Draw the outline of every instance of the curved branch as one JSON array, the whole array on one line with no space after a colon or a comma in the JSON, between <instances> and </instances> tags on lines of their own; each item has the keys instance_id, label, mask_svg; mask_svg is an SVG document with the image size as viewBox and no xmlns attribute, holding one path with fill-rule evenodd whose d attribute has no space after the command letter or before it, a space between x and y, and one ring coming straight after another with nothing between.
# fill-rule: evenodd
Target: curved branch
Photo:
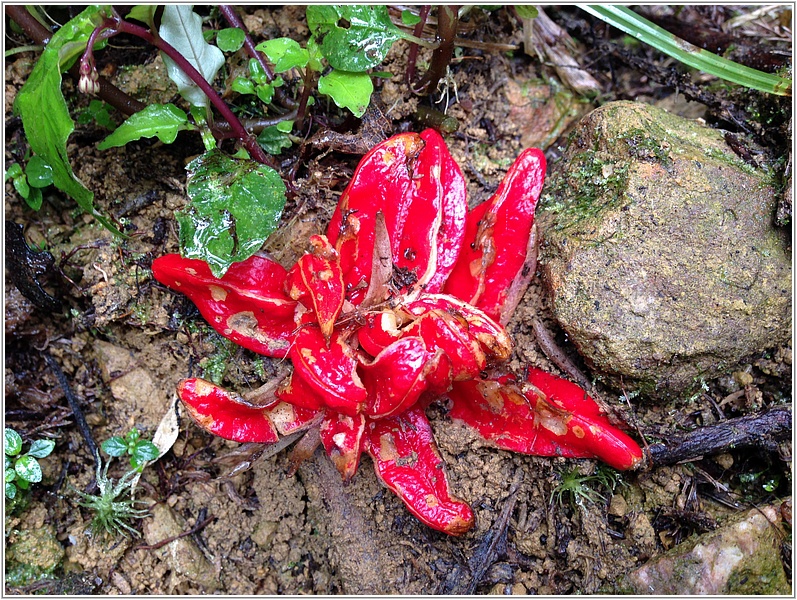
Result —
<instances>
[{"instance_id":1,"label":"curved branch","mask_svg":"<svg viewBox=\"0 0 797 600\"><path fill-rule=\"evenodd\" d=\"M777 443L792 438L792 409L786 406L778 406L764 413L725 420L714 425L699 428L683 435L673 436L665 443L652 444L647 449L650 465L654 467L701 459L704 455L714 454L744 447L763 447L769 449L775 448Z\"/></svg>"}]
</instances>

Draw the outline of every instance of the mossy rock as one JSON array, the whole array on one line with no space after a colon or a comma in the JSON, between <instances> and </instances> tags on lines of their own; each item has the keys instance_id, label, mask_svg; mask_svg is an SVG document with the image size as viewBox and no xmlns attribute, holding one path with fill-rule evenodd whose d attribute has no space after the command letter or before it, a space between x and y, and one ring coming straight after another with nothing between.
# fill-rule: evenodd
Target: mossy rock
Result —
<instances>
[{"instance_id":1,"label":"mossy rock","mask_svg":"<svg viewBox=\"0 0 797 600\"><path fill-rule=\"evenodd\" d=\"M693 537L620 579L615 586L614 593L668 595L726 595L747 596L770 595L791 595L791 588L784 570L780 549L784 535L779 514L779 506L766 506L737 515L715 531Z\"/></svg>"},{"instance_id":2,"label":"mossy rock","mask_svg":"<svg viewBox=\"0 0 797 600\"><path fill-rule=\"evenodd\" d=\"M611 384L651 396L678 395L697 388L701 382L729 371L744 357L788 342L791 330L791 263L787 232L773 225L777 200L771 172L748 165L729 148L721 132L643 104L623 101L607 104L584 117L572 135L560 165L547 184L538 218L541 240L540 263L555 317L595 373Z\"/></svg>"},{"instance_id":3,"label":"mossy rock","mask_svg":"<svg viewBox=\"0 0 797 600\"><path fill-rule=\"evenodd\" d=\"M16 538L6 551L6 580L9 585L16 586L26 585L43 578L50 576L61 563L65 555L65 550L56 538L54 528L50 525L45 525L39 529L18 531L12 536Z\"/></svg>"}]
</instances>

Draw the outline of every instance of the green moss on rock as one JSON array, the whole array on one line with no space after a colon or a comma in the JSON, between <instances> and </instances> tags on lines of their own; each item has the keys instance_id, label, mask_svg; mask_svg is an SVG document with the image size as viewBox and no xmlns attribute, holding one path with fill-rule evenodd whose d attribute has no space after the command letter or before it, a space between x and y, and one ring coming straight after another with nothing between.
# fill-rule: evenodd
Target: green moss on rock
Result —
<instances>
[{"instance_id":1,"label":"green moss on rock","mask_svg":"<svg viewBox=\"0 0 797 600\"><path fill-rule=\"evenodd\" d=\"M551 296L554 316L600 379L650 396L691 394L697 382L710 379L733 367L741 358L788 341L791 328L791 265L785 232L772 226L776 202L771 173L749 167L729 149L721 132L639 103L615 102L587 114L572 135L561 164L548 181L537 224L542 238L540 260L544 280Z\"/></svg>"}]
</instances>

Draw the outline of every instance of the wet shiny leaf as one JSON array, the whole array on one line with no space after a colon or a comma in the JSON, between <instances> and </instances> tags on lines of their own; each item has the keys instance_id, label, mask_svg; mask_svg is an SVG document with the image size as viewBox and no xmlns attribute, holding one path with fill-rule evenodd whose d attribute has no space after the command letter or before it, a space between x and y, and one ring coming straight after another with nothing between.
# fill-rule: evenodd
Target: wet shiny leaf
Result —
<instances>
[{"instance_id":1,"label":"wet shiny leaf","mask_svg":"<svg viewBox=\"0 0 797 600\"><path fill-rule=\"evenodd\" d=\"M191 202L185 211L176 215L180 228L180 243L183 256L206 261L215 276L220 277L235 262L239 262L253 255L277 226L285 203L285 186L279 175L271 168L251 160L231 158L215 150L198 157L187 166L189 176L187 189Z\"/></svg>"}]
</instances>

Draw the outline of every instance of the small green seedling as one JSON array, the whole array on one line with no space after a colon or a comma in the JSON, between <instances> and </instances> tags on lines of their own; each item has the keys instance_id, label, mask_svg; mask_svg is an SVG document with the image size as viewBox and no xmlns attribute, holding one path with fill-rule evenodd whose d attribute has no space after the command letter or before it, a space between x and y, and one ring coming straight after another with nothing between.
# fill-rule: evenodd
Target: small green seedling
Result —
<instances>
[{"instance_id":1,"label":"small green seedling","mask_svg":"<svg viewBox=\"0 0 797 600\"><path fill-rule=\"evenodd\" d=\"M620 475L615 471L600 466L596 473L591 475L581 475L577 467L573 468L560 473L561 482L552 492L549 502L552 505L555 501L560 507L564 507L565 498L570 505L583 505L585 500L594 504L608 499L595 488L602 487L609 492L613 492L618 484L622 482Z\"/></svg>"},{"instance_id":2,"label":"small green seedling","mask_svg":"<svg viewBox=\"0 0 797 600\"><path fill-rule=\"evenodd\" d=\"M117 125L110 113L110 105L98 99L92 99L88 107L79 113L76 118L76 121L81 124L87 124L94 121L99 125L113 132Z\"/></svg>"},{"instance_id":3,"label":"small green seedling","mask_svg":"<svg viewBox=\"0 0 797 600\"><path fill-rule=\"evenodd\" d=\"M25 169L18 163L11 164L5 174L5 181L11 180L15 189L26 202L31 209L37 211L41 208L43 199L42 189L53 184L53 177L52 168L41 156L35 155L30 158Z\"/></svg>"},{"instance_id":4,"label":"small green seedling","mask_svg":"<svg viewBox=\"0 0 797 600\"><path fill-rule=\"evenodd\" d=\"M140 433L135 427L123 437L116 436L112 437L101 444L102 450L111 457L121 457L127 454L130 455L130 466L137 472L141 472L147 462L155 460L159 457L160 453L157 447L154 443L140 438Z\"/></svg>"},{"instance_id":5,"label":"small green seedling","mask_svg":"<svg viewBox=\"0 0 797 600\"><path fill-rule=\"evenodd\" d=\"M78 504L93 511L94 515L90 527L90 531L97 536L105 534L112 536L139 537L140 533L129 524L129 519L140 519L150 515L149 510L135 507L146 502L124 496L130 493L133 478L140 471L134 470L128 471L116 482L107 475L108 463L102 468L98 467L96 474L96 480L99 491L99 495L91 495L72 488L81 498Z\"/></svg>"},{"instance_id":6,"label":"small green seedling","mask_svg":"<svg viewBox=\"0 0 797 600\"><path fill-rule=\"evenodd\" d=\"M13 429L5 428L4 438L5 468L4 476L5 484L5 497L12 501L17 495L18 490L27 490L31 483L39 483L42 479L42 471L37 459L45 458L54 450L55 442L51 440L34 440L28 452L21 454L23 443L21 436Z\"/></svg>"}]
</instances>

